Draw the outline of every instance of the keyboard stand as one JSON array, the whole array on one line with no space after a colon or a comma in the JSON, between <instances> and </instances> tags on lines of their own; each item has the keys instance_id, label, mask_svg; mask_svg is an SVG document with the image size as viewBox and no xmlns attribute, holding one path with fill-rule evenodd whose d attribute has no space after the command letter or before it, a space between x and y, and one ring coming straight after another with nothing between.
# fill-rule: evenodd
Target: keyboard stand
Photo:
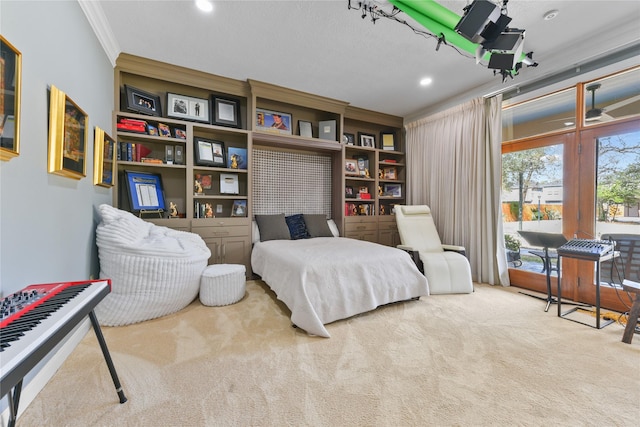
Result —
<instances>
[{"instance_id":1,"label":"keyboard stand","mask_svg":"<svg viewBox=\"0 0 640 427\"><path fill-rule=\"evenodd\" d=\"M98 321L93 310L91 310L88 314L106 363L108 368L118 395L120 404L125 403L127 399L122 388L114 366L105 340ZM20 379L18 383L13 388L13 390L8 392L9 408L10 414L7 426L10 427L15 427L17 417L20 398L22 389L23 379ZM73 324L72 328L76 326Z\"/></svg>"},{"instance_id":2,"label":"keyboard stand","mask_svg":"<svg viewBox=\"0 0 640 427\"><path fill-rule=\"evenodd\" d=\"M619 256L620 252L616 251L602 256L597 259L588 258L575 254L564 254L558 253L558 259L557 263L558 273L558 288L557 292L558 298L558 316L574 322L583 324L597 329L601 329L615 321L614 319L609 319L601 323L600 312L600 262L609 260ZM596 290L595 313L596 318L595 322L595 326L589 323L583 322L579 320L570 318L566 316L578 310L581 307L575 307L562 313L561 282L561 258L563 257L591 261L596 263Z\"/></svg>"}]
</instances>

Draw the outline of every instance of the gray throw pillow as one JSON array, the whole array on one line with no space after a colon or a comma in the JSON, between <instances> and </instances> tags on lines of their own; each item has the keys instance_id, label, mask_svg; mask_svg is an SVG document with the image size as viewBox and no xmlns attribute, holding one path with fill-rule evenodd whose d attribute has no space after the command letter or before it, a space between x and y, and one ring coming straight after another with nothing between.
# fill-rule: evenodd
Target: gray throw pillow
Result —
<instances>
[{"instance_id":1,"label":"gray throw pillow","mask_svg":"<svg viewBox=\"0 0 640 427\"><path fill-rule=\"evenodd\" d=\"M276 214L274 215L255 215L255 219L259 229L260 241L277 240L291 240L289 229L286 222L284 214Z\"/></svg>"},{"instance_id":2,"label":"gray throw pillow","mask_svg":"<svg viewBox=\"0 0 640 427\"><path fill-rule=\"evenodd\" d=\"M326 216L323 214L304 214L303 216L308 232L311 237L334 237L332 232L328 225Z\"/></svg>"}]
</instances>

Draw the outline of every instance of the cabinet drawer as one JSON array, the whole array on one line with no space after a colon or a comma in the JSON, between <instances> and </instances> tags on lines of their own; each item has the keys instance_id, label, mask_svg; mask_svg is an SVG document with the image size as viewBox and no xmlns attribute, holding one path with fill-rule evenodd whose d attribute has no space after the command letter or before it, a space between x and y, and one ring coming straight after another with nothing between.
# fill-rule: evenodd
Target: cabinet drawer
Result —
<instances>
[{"instance_id":1,"label":"cabinet drawer","mask_svg":"<svg viewBox=\"0 0 640 427\"><path fill-rule=\"evenodd\" d=\"M386 230L393 231L397 231L397 225L395 221L391 222L380 222L379 225L379 230L382 231Z\"/></svg>"},{"instance_id":2,"label":"cabinet drawer","mask_svg":"<svg viewBox=\"0 0 640 427\"><path fill-rule=\"evenodd\" d=\"M377 224L374 222L347 222L345 225L345 229L346 233L354 232L371 231L377 231Z\"/></svg>"},{"instance_id":3,"label":"cabinet drawer","mask_svg":"<svg viewBox=\"0 0 640 427\"><path fill-rule=\"evenodd\" d=\"M192 232L199 234L203 238L227 237L234 236L249 236L249 228L246 226L210 226L208 227L193 227Z\"/></svg>"}]
</instances>

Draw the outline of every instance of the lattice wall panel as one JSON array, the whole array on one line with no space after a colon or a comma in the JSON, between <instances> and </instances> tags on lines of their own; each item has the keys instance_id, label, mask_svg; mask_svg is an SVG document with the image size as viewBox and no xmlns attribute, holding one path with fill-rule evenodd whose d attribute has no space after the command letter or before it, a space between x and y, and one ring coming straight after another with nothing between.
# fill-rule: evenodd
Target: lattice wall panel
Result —
<instances>
[{"instance_id":1,"label":"lattice wall panel","mask_svg":"<svg viewBox=\"0 0 640 427\"><path fill-rule=\"evenodd\" d=\"M331 157L327 155L305 154L255 149L253 149L253 214L276 214L283 213L287 215L302 213L316 214L323 213L329 218L331 214Z\"/></svg>"}]
</instances>

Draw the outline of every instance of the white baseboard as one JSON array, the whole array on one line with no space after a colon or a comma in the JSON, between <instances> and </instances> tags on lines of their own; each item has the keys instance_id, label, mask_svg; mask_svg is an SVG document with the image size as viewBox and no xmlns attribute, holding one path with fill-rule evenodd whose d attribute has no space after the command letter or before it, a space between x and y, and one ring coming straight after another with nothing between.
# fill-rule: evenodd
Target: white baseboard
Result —
<instances>
[{"instance_id":1,"label":"white baseboard","mask_svg":"<svg viewBox=\"0 0 640 427\"><path fill-rule=\"evenodd\" d=\"M87 318L77 326L56 349L53 350L46 362L30 381L22 388L18 411L18 416L24 412L54 375L72 352L88 332L91 326L89 319ZM8 399L1 403L6 407L0 415L0 425L4 426L8 424L10 412L8 405ZM38 369L37 365L34 369ZM20 423L16 422L17 426Z\"/></svg>"}]
</instances>

